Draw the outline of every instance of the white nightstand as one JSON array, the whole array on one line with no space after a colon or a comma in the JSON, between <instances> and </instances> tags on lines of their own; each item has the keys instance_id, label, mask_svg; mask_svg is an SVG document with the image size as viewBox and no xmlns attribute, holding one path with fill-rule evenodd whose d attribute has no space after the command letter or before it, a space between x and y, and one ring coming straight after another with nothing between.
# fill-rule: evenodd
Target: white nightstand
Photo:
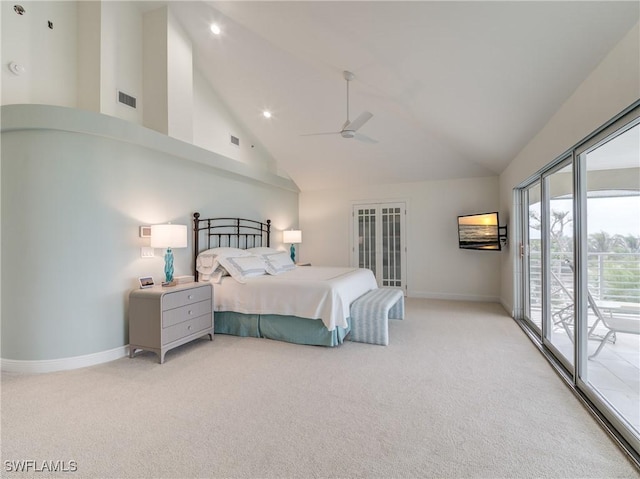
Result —
<instances>
[{"instance_id":1,"label":"white nightstand","mask_svg":"<svg viewBox=\"0 0 640 479\"><path fill-rule=\"evenodd\" d=\"M213 292L212 285L208 283L190 283L171 287L156 286L152 288L131 290L129 297L129 337L130 357L134 356L136 349L142 349L154 352L159 356L159 362L163 364L165 354L169 350L205 335L209 335L212 341L214 336L213 319Z\"/></svg>"}]
</instances>

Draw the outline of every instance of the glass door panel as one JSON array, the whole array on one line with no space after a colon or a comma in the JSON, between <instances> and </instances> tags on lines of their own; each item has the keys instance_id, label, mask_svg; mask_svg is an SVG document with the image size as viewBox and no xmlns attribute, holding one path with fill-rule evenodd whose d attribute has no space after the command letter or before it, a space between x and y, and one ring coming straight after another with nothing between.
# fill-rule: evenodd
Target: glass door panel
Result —
<instances>
[{"instance_id":1,"label":"glass door panel","mask_svg":"<svg viewBox=\"0 0 640 479\"><path fill-rule=\"evenodd\" d=\"M356 231L357 251L357 266L361 268L369 268L376 276L376 248L377 238L376 234L377 230L376 227L377 207L372 205L371 206L355 208L355 216L357 232Z\"/></svg>"},{"instance_id":2,"label":"glass door panel","mask_svg":"<svg viewBox=\"0 0 640 479\"><path fill-rule=\"evenodd\" d=\"M528 215L526 219L526 224L525 233L527 236L524 241L524 254L526 273L527 271L528 299L525 309L525 318L534 325L536 331L540 334L542 327L543 296L542 267L541 219L541 190L540 183L538 182L527 189L526 194Z\"/></svg>"},{"instance_id":3,"label":"glass door panel","mask_svg":"<svg viewBox=\"0 0 640 479\"><path fill-rule=\"evenodd\" d=\"M588 356L586 382L627 425L636 437L640 437L640 126L636 125L603 144L581 155L580 159L586 171L587 195L586 205L587 217L587 352Z\"/></svg>"},{"instance_id":4,"label":"glass door panel","mask_svg":"<svg viewBox=\"0 0 640 479\"><path fill-rule=\"evenodd\" d=\"M404 210L398 206L394 207L383 207L381 210L382 218L382 238L383 242L382 251L382 261L383 267L382 286L389 287L402 287L402 270L401 265L402 247L401 226Z\"/></svg>"},{"instance_id":5,"label":"glass door panel","mask_svg":"<svg viewBox=\"0 0 640 479\"><path fill-rule=\"evenodd\" d=\"M569 163L545 177L546 192L543 219L544 223L543 232L546 237L546 243L547 285L548 305L549 311L544 330L545 338L559 354L561 360L567 365L571 365L568 369L573 370L575 350L574 305L574 270L573 266L574 256L573 229L574 210L573 203L573 164Z\"/></svg>"}]
</instances>

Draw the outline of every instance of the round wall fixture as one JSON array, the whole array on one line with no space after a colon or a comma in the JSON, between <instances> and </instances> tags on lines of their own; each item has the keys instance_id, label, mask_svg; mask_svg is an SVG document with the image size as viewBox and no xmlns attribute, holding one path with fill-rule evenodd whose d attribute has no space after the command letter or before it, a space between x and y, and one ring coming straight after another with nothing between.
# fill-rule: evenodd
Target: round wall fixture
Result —
<instances>
[{"instance_id":1,"label":"round wall fixture","mask_svg":"<svg viewBox=\"0 0 640 479\"><path fill-rule=\"evenodd\" d=\"M24 15L25 11L25 10L22 6L17 4L18 5L14 5L14 11L19 15Z\"/></svg>"},{"instance_id":2,"label":"round wall fixture","mask_svg":"<svg viewBox=\"0 0 640 479\"><path fill-rule=\"evenodd\" d=\"M8 65L9 70L14 74L16 75L20 75L25 72L25 67L15 62L10 62Z\"/></svg>"}]
</instances>

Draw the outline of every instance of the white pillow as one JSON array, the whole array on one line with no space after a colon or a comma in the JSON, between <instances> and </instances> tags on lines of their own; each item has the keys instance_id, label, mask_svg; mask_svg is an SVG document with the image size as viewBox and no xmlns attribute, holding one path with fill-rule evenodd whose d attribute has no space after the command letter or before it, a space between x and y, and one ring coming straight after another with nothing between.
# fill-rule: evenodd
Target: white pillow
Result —
<instances>
[{"instance_id":1,"label":"white pillow","mask_svg":"<svg viewBox=\"0 0 640 479\"><path fill-rule=\"evenodd\" d=\"M203 275L203 280L208 280L214 272L219 266L218 258L231 256L236 257L249 256L252 254L245 250L228 247L220 247L214 248L202 252L197 256L196 263L196 270Z\"/></svg>"},{"instance_id":2,"label":"white pillow","mask_svg":"<svg viewBox=\"0 0 640 479\"><path fill-rule=\"evenodd\" d=\"M268 247L255 247L245 250L247 251L254 255L261 256L278 253L280 251L274 248Z\"/></svg>"},{"instance_id":3,"label":"white pillow","mask_svg":"<svg viewBox=\"0 0 640 479\"><path fill-rule=\"evenodd\" d=\"M232 256L236 257L243 256L247 256L252 255L247 250L238 248L230 247L217 247L215 248L209 249L201 252L199 255L208 256Z\"/></svg>"},{"instance_id":4,"label":"white pillow","mask_svg":"<svg viewBox=\"0 0 640 479\"><path fill-rule=\"evenodd\" d=\"M219 262L235 280L241 283L245 283L245 279L251 277L260 276L266 274L266 266L265 262L261 257L255 256L244 256L240 257L220 257Z\"/></svg>"},{"instance_id":5,"label":"white pillow","mask_svg":"<svg viewBox=\"0 0 640 479\"><path fill-rule=\"evenodd\" d=\"M220 265L213 271L213 273L205 280L208 280L213 283L218 284L220 284L223 276L229 276L229 274L225 268Z\"/></svg>"},{"instance_id":6,"label":"white pillow","mask_svg":"<svg viewBox=\"0 0 640 479\"><path fill-rule=\"evenodd\" d=\"M264 257L266 261L266 271L271 275L277 275L290 270L295 269L295 265L291 259L290 254L286 252L278 252L278 253L266 255Z\"/></svg>"},{"instance_id":7,"label":"white pillow","mask_svg":"<svg viewBox=\"0 0 640 479\"><path fill-rule=\"evenodd\" d=\"M202 280L208 280L210 276L213 272L217 266L217 263L215 255L209 255L199 254L196 260L196 269L202 276Z\"/></svg>"}]
</instances>

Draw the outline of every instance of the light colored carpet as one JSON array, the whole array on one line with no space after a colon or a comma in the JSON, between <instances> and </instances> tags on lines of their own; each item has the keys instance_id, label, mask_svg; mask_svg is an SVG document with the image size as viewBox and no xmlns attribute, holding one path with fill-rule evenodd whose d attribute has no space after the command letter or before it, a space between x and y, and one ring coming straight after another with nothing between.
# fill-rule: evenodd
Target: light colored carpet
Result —
<instances>
[{"instance_id":1,"label":"light colored carpet","mask_svg":"<svg viewBox=\"0 0 640 479\"><path fill-rule=\"evenodd\" d=\"M391 321L389 347L348 342L337 348L302 346L267 340L217 335L214 341L200 340L168 353L163 365L150 353L80 370L38 375L2 374L2 477L24 477L6 471L5 460L77 461L77 473L57 473L57 477L171 478L204 477L259 478L327 477L398 478L428 477L447 478L569 478L640 477L639 473L578 402L515 323L497 304L408 299L405 321ZM33 473L33 477L49 477L47 473Z\"/></svg>"}]
</instances>

